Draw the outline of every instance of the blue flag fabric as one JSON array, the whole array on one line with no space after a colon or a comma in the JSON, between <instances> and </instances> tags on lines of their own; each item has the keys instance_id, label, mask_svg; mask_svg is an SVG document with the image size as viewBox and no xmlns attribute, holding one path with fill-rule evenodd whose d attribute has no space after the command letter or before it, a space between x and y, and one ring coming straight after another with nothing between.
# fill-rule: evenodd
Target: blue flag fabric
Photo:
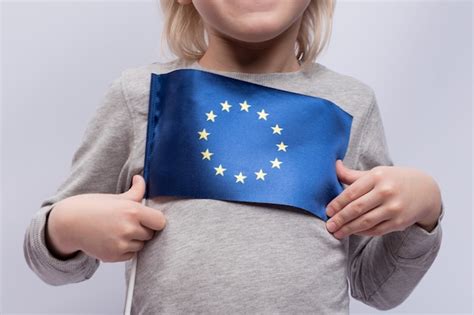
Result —
<instances>
[{"instance_id":1,"label":"blue flag fabric","mask_svg":"<svg viewBox=\"0 0 474 315\"><path fill-rule=\"evenodd\" d=\"M268 87L214 73L192 69L180 69L162 74L151 73L151 79L144 172L146 184L145 199L161 195L289 205L305 210L323 220L328 220L325 210L328 203L344 190L336 175L335 160L344 158L348 145L353 117L331 101L320 98Z\"/></svg>"}]
</instances>

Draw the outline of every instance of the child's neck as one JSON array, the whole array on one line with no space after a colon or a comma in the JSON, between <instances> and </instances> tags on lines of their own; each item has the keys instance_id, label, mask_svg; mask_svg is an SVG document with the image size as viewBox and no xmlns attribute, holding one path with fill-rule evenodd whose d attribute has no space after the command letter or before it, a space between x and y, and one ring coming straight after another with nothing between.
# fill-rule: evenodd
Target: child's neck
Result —
<instances>
[{"instance_id":1,"label":"child's neck","mask_svg":"<svg viewBox=\"0 0 474 315\"><path fill-rule=\"evenodd\" d=\"M296 41L297 31L297 27L291 27L275 38L268 41L255 43L241 42L213 32L209 32L209 46L202 58L198 62L202 67L221 71L253 73L295 72L300 70L300 66L296 58L294 46Z\"/></svg>"}]
</instances>

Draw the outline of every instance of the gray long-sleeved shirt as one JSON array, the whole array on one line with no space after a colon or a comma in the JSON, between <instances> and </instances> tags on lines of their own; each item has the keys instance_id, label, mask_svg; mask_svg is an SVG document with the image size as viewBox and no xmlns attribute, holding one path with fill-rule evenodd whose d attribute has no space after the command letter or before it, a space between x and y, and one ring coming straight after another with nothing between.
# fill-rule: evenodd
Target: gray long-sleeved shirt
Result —
<instances>
[{"instance_id":1,"label":"gray long-sleeved shirt","mask_svg":"<svg viewBox=\"0 0 474 315\"><path fill-rule=\"evenodd\" d=\"M354 298L378 309L390 309L402 303L418 284L438 254L442 237L441 220L444 214L443 208L435 228L430 233L417 225L376 237L351 235L339 241L328 232L324 222L313 215L289 206L235 202L219 200L164 197L146 200L147 206L161 209L167 218L167 225L139 251L132 314L225 313L288 313L347 314L349 310L349 292ZM143 172L150 82L151 73L164 73L180 68L193 68L217 73L271 87L328 99L352 115L353 120L349 144L343 163L350 168L368 170L378 165L394 165L389 154L379 109L372 89L354 78L337 73L318 63L313 63L310 69L287 73L253 74L208 70L195 63L187 65L180 61L154 63L124 70L110 85L102 103L89 123L81 143L73 157L70 174L51 197L45 200L27 228L24 240L24 254L29 267L46 283L57 285L79 282L91 278L100 264L99 260L82 252L65 261L52 255L45 243L45 229L49 212L56 202L73 195L96 192L107 193L122 193L130 188L132 176ZM125 275L129 280L131 263L127 260Z\"/></svg>"}]
</instances>

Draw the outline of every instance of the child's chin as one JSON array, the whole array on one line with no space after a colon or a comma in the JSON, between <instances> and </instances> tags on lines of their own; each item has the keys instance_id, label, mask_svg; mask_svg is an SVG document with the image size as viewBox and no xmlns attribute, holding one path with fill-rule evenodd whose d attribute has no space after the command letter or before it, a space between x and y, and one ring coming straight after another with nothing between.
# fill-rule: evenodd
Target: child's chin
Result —
<instances>
[{"instance_id":1,"label":"child's chin","mask_svg":"<svg viewBox=\"0 0 474 315\"><path fill-rule=\"evenodd\" d=\"M260 22L260 25L257 24L246 27L239 26L239 30L228 30L225 34L226 36L238 41L242 42L253 43L257 43L269 41L277 37L287 29L283 27L278 27L263 25Z\"/></svg>"}]
</instances>

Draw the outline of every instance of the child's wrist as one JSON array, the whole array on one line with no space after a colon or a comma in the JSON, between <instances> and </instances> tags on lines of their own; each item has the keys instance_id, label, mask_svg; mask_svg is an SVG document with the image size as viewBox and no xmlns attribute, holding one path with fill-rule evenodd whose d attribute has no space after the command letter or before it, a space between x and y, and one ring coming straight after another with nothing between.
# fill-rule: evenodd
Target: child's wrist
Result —
<instances>
[{"instance_id":1,"label":"child's wrist","mask_svg":"<svg viewBox=\"0 0 474 315\"><path fill-rule=\"evenodd\" d=\"M60 210L56 204L50 211L46 222L45 233L45 238L47 246L51 253L56 257L62 259L68 259L76 256L80 248L74 244L74 242L71 237L70 231L66 231L67 225L63 216Z\"/></svg>"},{"instance_id":2,"label":"child's wrist","mask_svg":"<svg viewBox=\"0 0 474 315\"><path fill-rule=\"evenodd\" d=\"M438 219L441 213L441 194L440 189L436 182L432 178L431 193L426 195L426 199L430 201L426 211L423 212L427 214L422 218L415 223L420 226L429 232L432 231L437 224Z\"/></svg>"}]
</instances>

